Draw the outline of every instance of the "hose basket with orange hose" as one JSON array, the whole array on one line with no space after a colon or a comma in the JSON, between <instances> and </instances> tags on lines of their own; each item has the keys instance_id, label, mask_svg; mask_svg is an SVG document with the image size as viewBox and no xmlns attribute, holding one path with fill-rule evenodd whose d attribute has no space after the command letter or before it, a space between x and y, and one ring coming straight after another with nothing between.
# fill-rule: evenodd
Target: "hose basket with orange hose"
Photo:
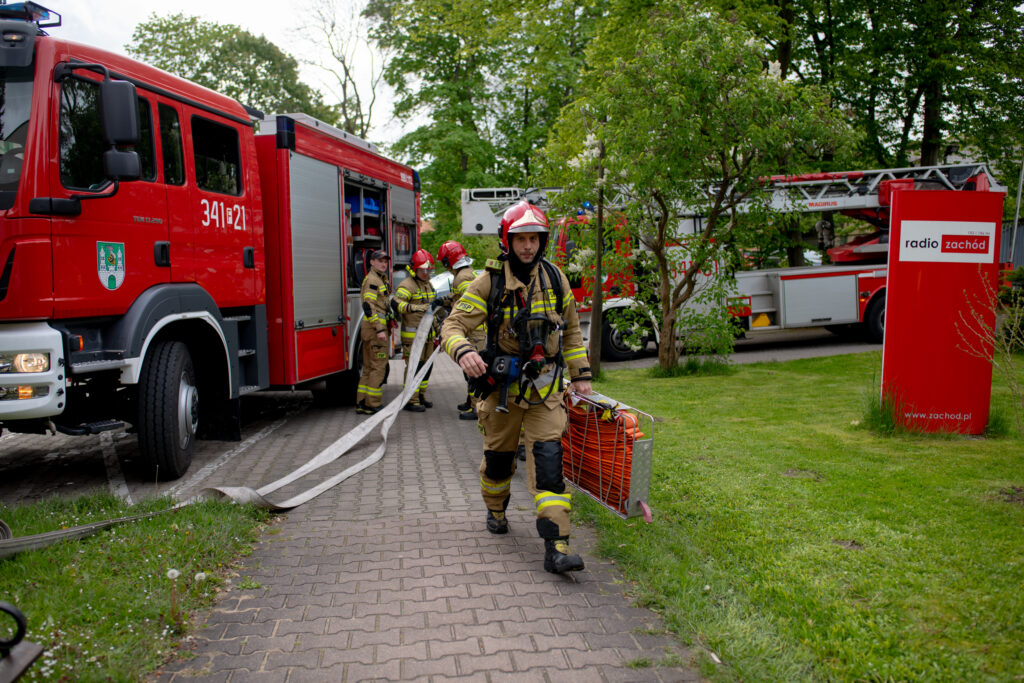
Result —
<instances>
[{"instance_id":1,"label":"hose basket with orange hose","mask_svg":"<svg viewBox=\"0 0 1024 683\"><path fill-rule=\"evenodd\" d=\"M648 519L651 513L646 501L649 487L652 441L649 435L653 427L653 417L603 395L595 394L584 396L568 391L566 398L568 425L563 437L563 474L569 482L620 516L630 517L642 514ZM642 420L647 431L646 435L640 428Z\"/></svg>"}]
</instances>

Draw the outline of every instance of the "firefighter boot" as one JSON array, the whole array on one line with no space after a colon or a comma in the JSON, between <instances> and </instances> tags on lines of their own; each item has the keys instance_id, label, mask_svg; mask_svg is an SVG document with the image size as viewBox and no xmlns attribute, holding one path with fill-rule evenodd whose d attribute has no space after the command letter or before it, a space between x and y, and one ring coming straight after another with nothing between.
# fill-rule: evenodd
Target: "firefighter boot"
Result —
<instances>
[{"instance_id":1,"label":"firefighter boot","mask_svg":"<svg viewBox=\"0 0 1024 683\"><path fill-rule=\"evenodd\" d=\"M376 413L381 410L381 406L372 407L366 405L365 400L358 402L356 408L356 414L371 415Z\"/></svg>"},{"instance_id":2,"label":"firefighter boot","mask_svg":"<svg viewBox=\"0 0 1024 683\"><path fill-rule=\"evenodd\" d=\"M510 528L504 511L494 511L488 510L488 514L486 520L486 526L488 531L493 534L506 534Z\"/></svg>"},{"instance_id":3,"label":"firefighter boot","mask_svg":"<svg viewBox=\"0 0 1024 683\"><path fill-rule=\"evenodd\" d=\"M468 406L464 408L465 404L456 407L459 409L459 420L477 420L477 414L471 402Z\"/></svg>"},{"instance_id":4,"label":"firefighter boot","mask_svg":"<svg viewBox=\"0 0 1024 683\"><path fill-rule=\"evenodd\" d=\"M421 392L419 395L419 403L425 408L432 408L434 404L431 401L427 400L425 393Z\"/></svg>"},{"instance_id":5,"label":"firefighter boot","mask_svg":"<svg viewBox=\"0 0 1024 683\"><path fill-rule=\"evenodd\" d=\"M571 554L567 542L569 537L561 537L554 539L545 539L545 549L544 568L547 572L560 574L569 571L578 571L584 569L584 562L578 554Z\"/></svg>"},{"instance_id":6,"label":"firefighter boot","mask_svg":"<svg viewBox=\"0 0 1024 683\"><path fill-rule=\"evenodd\" d=\"M463 403L456 406L458 411L465 412L471 410L473 406L471 397L468 393L465 400Z\"/></svg>"},{"instance_id":7,"label":"firefighter boot","mask_svg":"<svg viewBox=\"0 0 1024 683\"><path fill-rule=\"evenodd\" d=\"M517 449L516 456L517 460L522 461L526 460L525 444L520 444Z\"/></svg>"},{"instance_id":8,"label":"firefighter boot","mask_svg":"<svg viewBox=\"0 0 1024 683\"><path fill-rule=\"evenodd\" d=\"M412 412L425 412L426 408L418 402L418 398L415 398L404 406L404 410Z\"/></svg>"}]
</instances>

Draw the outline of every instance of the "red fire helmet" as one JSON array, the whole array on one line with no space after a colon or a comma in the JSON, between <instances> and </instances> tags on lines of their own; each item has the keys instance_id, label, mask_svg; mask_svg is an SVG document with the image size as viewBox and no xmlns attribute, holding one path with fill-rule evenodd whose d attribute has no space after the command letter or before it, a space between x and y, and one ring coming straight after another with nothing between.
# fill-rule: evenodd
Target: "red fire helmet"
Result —
<instances>
[{"instance_id":1,"label":"red fire helmet","mask_svg":"<svg viewBox=\"0 0 1024 683\"><path fill-rule=\"evenodd\" d=\"M459 242L450 240L443 243L439 248L437 256L437 260L447 268L454 268L457 263L467 255L467 252Z\"/></svg>"},{"instance_id":2,"label":"red fire helmet","mask_svg":"<svg viewBox=\"0 0 1024 683\"><path fill-rule=\"evenodd\" d=\"M548 231L548 220L543 211L532 205L525 199L505 211L501 221L501 241L507 252L509 248L509 234L535 232L541 233L545 235L542 239L542 244L546 246L546 235Z\"/></svg>"},{"instance_id":3,"label":"red fire helmet","mask_svg":"<svg viewBox=\"0 0 1024 683\"><path fill-rule=\"evenodd\" d=\"M434 268L434 259L428 251L424 249L420 249L413 254L411 264L413 269L428 268Z\"/></svg>"}]
</instances>

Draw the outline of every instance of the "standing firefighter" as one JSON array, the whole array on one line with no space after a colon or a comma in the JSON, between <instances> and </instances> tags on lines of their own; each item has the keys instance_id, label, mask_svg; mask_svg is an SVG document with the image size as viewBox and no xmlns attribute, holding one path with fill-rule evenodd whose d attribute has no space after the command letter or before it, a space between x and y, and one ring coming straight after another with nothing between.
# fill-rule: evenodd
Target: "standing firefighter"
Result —
<instances>
[{"instance_id":1,"label":"standing firefighter","mask_svg":"<svg viewBox=\"0 0 1024 683\"><path fill-rule=\"evenodd\" d=\"M421 358L417 362L409 357L416 331L424 312L431 308L435 299L435 292L429 280L434 267L433 256L423 248L413 253L411 266L408 270L408 275L397 287L394 297L401 320L401 339L404 358L407 364L405 381L408 383L433 351L433 344L429 343L424 345ZM434 405L425 398L430 372L428 372L404 409L421 413Z\"/></svg>"},{"instance_id":2,"label":"standing firefighter","mask_svg":"<svg viewBox=\"0 0 1024 683\"><path fill-rule=\"evenodd\" d=\"M446 241L439 247L437 260L454 275L451 286L451 296L446 305L450 311L457 305L476 275L472 267L473 259L469 258L463 246L458 241ZM456 407L459 411L459 419L470 420L477 420L476 405L476 399L471 396L471 390L468 388L465 402ZM478 352L483 350L486 337L485 324L481 324L470 336L469 340Z\"/></svg>"},{"instance_id":3,"label":"standing firefighter","mask_svg":"<svg viewBox=\"0 0 1024 683\"><path fill-rule=\"evenodd\" d=\"M361 299L364 315L360 328L363 366L358 386L356 412L360 414L373 414L381 410L382 394L382 385L385 378L388 359L388 320L391 315L389 294L386 276L390 258L385 251L373 251L370 255L371 268L364 279L361 288Z\"/></svg>"},{"instance_id":4,"label":"standing firefighter","mask_svg":"<svg viewBox=\"0 0 1024 683\"><path fill-rule=\"evenodd\" d=\"M566 275L542 257L548 240L548 218L538 209L524 200L506 211L500 225L505 262L488 263L488 274L473 281L442 327L444 349L473 381L481 400L477 408L484 437L484 455L480 467L482 497L487 508L486 529L493 534L507 534L508 524L505 515L510 496L510 484L515 468L515 453L522 429L526 440L528 485L535 502L537 531L545 543L544 570L555 573L584 569L583 559L569 551L571 497L563 480L561 439L567 420L562 401L564 369L568 367L573 389L580 394L591 394L590 371L574 300ZM479 353L469 338L482 322L487 325L487 341L483 353Z\"/></svg>"}]
</instances>

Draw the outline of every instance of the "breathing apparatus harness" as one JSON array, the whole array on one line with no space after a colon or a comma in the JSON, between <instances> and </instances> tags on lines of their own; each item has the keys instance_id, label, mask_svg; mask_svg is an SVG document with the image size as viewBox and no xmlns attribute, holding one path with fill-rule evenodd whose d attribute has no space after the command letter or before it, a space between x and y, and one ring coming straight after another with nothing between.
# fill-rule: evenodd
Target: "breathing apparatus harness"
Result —
<instances>
[{"instance_id":1,"label":"breathing apparatus harness","mask_svg":"<svg viewBox=\"0 0 1024 683\"><path fill-rule=\"evenodd\" d=\"M518 384L519 394L516 400L531 405L539 405L545 402L557 386L561 387L565 364L562 352L562 340L559 334L557 353L551 357L545 355L545 342L551 334L565 328L564 321L556 324L544 313L532 313L532 304L539 282L540 294L546 305L544 278L556 296L555 310L560 318L563 310L562 284L560 272L549 262L541 257L537 273L525 298L521 290L507 290L503 263L497 268L488 268L490 279L490 292L488 296L487 343L481 355L488 368L487 373L472 381L473 394L482 400L496 389L500 392L496 411L508 413L508 389L513 382ZM503 354L498 345L498 333L507 308L516 310L511 323L511 330L517 339L519 348L518 355ZM554 375L546 393L536 385L546 364L554 364ZM531 401L528 396L531 388L537 392L539 400Z\"/></svg>"}]
</instances>

